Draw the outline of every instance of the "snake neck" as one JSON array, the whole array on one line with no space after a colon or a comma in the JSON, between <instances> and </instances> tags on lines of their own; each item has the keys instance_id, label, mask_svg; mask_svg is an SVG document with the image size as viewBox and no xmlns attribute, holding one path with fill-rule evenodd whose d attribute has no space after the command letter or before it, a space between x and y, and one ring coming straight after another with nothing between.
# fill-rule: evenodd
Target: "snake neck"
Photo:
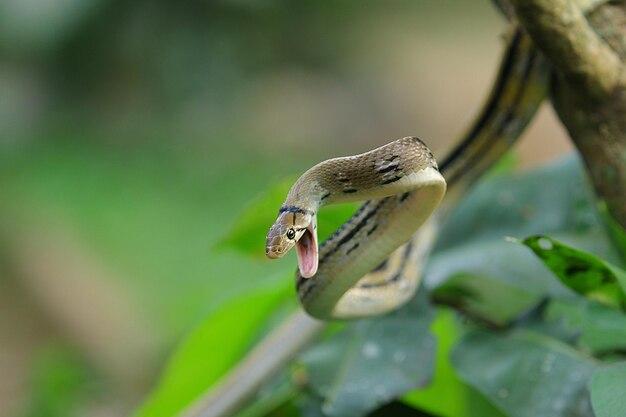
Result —
<instances>
[{"instance_id":1,"label":"snake neck","mask_svg":"<svg viewBox=\"0 0 626 417\"><path fill-rule=\"evenodd\" d=\"M323 202L324 196L329 194L319 185L318 181L310 181L308 173L305 173L294 185L290 190L282 207L292 207L295 209L300 209L313 215L317 213L319 208Z\"/></svg>"}]
</instances>

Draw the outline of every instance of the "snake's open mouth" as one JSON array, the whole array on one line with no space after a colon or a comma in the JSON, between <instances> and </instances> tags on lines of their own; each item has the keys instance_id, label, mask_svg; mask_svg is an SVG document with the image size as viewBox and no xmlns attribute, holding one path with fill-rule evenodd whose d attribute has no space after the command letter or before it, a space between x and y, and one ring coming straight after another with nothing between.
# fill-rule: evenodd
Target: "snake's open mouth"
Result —
<instances>
[{"instance_id":1,"label":"snake's open mouth","mask_svg":"<svg viewBox=\"0 0 626 417\"><path fill-rule=\"evenodd\" d=\"M300 274L305 278L310 278L317 272L318 264L318 249L316 232L310 227L308 227L298 241L296 243L296 249Z\"/></svg>"}]
</instances>

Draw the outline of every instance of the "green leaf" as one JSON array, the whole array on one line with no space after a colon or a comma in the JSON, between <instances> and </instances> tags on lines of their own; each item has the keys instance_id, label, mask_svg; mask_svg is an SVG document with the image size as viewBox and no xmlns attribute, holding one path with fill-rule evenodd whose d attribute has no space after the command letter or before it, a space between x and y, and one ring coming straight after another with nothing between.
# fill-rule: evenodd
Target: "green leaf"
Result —
<instances>
[{"instance_id":1,"label":"green leaf","mask_svg":"<svg viewBox=\"0 0 626 417\"><path fill-rule=\"evenodd\" d=\"M471 317L486 321L493 324L502 326L514 319L540 301L542 295L530 292L525 289L514 286L498 279L483 275L473 275L460 273L451 277L442 285L435 289L433 296L435 301L452 306L457 309L462 311Z\"/></svg>"},{"instance_id":2,"label":"green leaf","mask_svg":"<svg viewBox=\"0 0 626 417\"><path fill-rule=\"evenodd\" d=\"M611 306L617 307L626 305L626 272L588 252L576 249L544 235L536 235L524 239L523 243L530 248L563 283L575 291L590 298Z\"/></svg>"},{"instance_id":3,"label":"green leaf","mask_svg":"<svg viewBox=\"0 0 626 417\"><path fill-rule=\"evenodd\" d=\"M228 235L223 238L218 247L234 249L245 254L259 257L264 256L264 249L263 244L268 230L275 220L278 210L281 206L294 179L287 179L270 188L247 207L239 216L237 221ZM329 236L354 213L359 203L348 203L322 207L318 215L318 231L320 242Z\"/></svg>"},{"instance_id":4,"label":"green leaf","mask_svg":"<svg viewBox=\"0 0 626 417\"><path fill-rule=\"evenodd\" d=\"M431 329L437 338L436 366L432 383L423 389L415 390L403 397L404 402L412 406L432 413L442 417L503 417L502 413L492 405L477 391L460 380L457 376L450 362L449 357L452 348L458 341L463 330L454 313L448 309L439 308Z\"/></svg>"},{"instance_id":5,"label":"green leaf","mask_svg":"<svg viewBox=\"0 0 626 417\"><path fill-rule=\"evenodd\" d=\"M569 157L529 172L494 178L479 183L460 203L454 210L441 229L437 244L437 250L441 250L487 240L500 242L506 236L523 237L538 233L549 234L565 232L570 235L584 235L592 231L604 233L602 250L610 248L610 242L604 232L604 224L597 210L593 193L590 189L580 160L576 157Z\"/></svg>"},{"instance_id":6,"label":"green leaf","mask_svg":"<svg viewBox=\"0 0 626 417\"><path fill-rule=\"evenodd\" d=\"M546 322L562 321L572 334L579 335L577 343L581 347L594 353L604 353L614 351L626 350L626 315L614 309L581 297L580 299L567 301L561 300L551 302L546 313Z\"/></svg>"},{"instance_id":7,"label":"green leaf","mask_svg":"<svg viewBox=\"0 0 626 417\"><path fill-rule=\"evenodd\" d=\"M624 415L626 408L626 362L619 362L597 369L593 376L590 384L591 396L591 400L596 417L615 417Z\"/></svg>"},{"instance_id":8,"label":"green leaf","mask_svg":"<svg viewBox=\"0 0 626 417\"><path fill-rule=\"evenodd\" d=\"M248 205L238 216L236 221L230 232L219 242L218 247L234 249L246 254L260 257L264 255L263 243L268 230L271 225L275 220L277 212L285 198L293 180L289 179L280 182L269 188Z\"/></svg>"},{"instance_id":9,"label":"green leaf","mask_svg":"<svg viewBox=\"0 0 626 417\"><path fill-rule=\"evenodd\" d=\"M545 336L527 331L520 331L507 335L499 335L477 330L466 334L454 349L452 355L452 362L460 377L481 392L495 405L510 417L588 417L591 413L586 385L596 365L594 361L565 344Z\"/></svg>"},{"instance_id":10,"label":"green leaf","mask_svg":"<svg viewBox=\"0 0 626 417\"><path fill-rule=\"evenodd\" d=\"M474 316L494 324L504 324L517 317L547 295L560 298L570 296L568 291L557 281L553 279L549 271L536 259L521 246L508 243L501 239L488 239L476 241L469 239L468 243L444 250L431 257L426 270L425 285L433 291L435 297L449 304L456 306Z\"/></svg>"},{"instance_id":11,"label":"green leaf","mask_svg":"<svg viewBox=\"0 0 626 417\"><path fill-rule=\"evenodd\" d=\"M232 366L238 361L258 335L258 330L267 320L270 314L288 298L293 296L291 281L289 285L278 288L260 290L246 295L242 295L224 305L205 320L186 337L172 356L156 388L151 394L143 406L135 413L135 417L171 417L188 405L200 394L210 387Z\"/></svg>"},{"instance_id":12,"label":"green leaf","mask_svg":"<svg viewBox=\"0 0 626 417\"><path fill-rule=\"evenodd\" d=\"M550 232L567 241L607 254L610 259L618 259L598 214L578 158L568 158L557 163L527 173L493 178L480 183L459 205L441 228L436 247L426 268L424 284L439 295L447 294L449 302L458 302L471 313L494 324L502 324L522 313L535 302L547 296L559 298L571 298L572 294L530 253L520 246L504 242L507 236L525 237L530 233Z\"/></svg>"},{"instance_id":13,"label":"green leaf","mask_svg":"<svg viewBox=\"0 0 626 417\"><path fill-rule=\"evenodd\" d=\"M426 385L431 380L434 364L435 340L429 330L434 314L422 290L417 298L401 309L393 313L373 319L362 320L348 325L344 331L338 333L306 352L302 358L312 388L322 399L321 408L325 415L333 417L340 416L356 417L361 416L413 388Z\"/></svg>"}]
</instances>

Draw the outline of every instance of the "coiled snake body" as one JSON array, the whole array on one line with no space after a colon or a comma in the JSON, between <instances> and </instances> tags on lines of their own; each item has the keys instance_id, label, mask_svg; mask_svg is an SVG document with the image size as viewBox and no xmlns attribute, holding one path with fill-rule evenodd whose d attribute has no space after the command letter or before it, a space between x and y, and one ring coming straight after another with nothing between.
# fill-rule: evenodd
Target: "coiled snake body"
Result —
<instances>
[{"instance_id":1,"label":"coiled snake body","mask_svg":"<svg viewBox=\"0 0 626 417\"><path fill-rule=\"evenodd\" d=\"M275 223L270 229L266 243L266 254L271 258L279 257L295 245L298 252L299 270L296 279L299 300L306 312L316 318L352 318L380 314L397 308L410 299L418 287L424 258L431 245L434 232L425 225L415 232L436 207L446 187L445 182L426 178L426 166L433 177L441 177L432 154L422 142L415 138L404 138L361 155L328 160L313 167L299 178L290 191ZM440 170L454 194L459 195L509 149L534 115L547 91L549 69L542 55L535 49L529 36L518 28L512 34L489 98L466 135L441 163ZM309 247L309 234L313 248L317 246L316 235L309 230L309 224L315 225L315 213L321 203L377 198L369 201L320 248L318 273L308 267L312 256L317 259L317 254L301 250ZM396 184L406 188L386 188L383 183L394 178L394 162L383 160L397 154L404 170L413 173L412 180ZM386 225L387 229L374 231L369 239L366 232L375 226ZM293 240L288 237L289 228L294 229Z\"/></svg>"},{"instance_id":2,"label":"coiled snake body","mask_svg":"<svg viewBox=\"0 0 626 417\"><path fill-rule=\"evenodd\" d=\"M292 187L267 238L266 253L269 258L279 258L295 245L298 257L297 290L299 299L306 312L317 318L351 318L384 313L394 309L409 299L417 288L418 274L404 268L398 272L385 261L394 251L411 239L417 229L434 211L445 193L446 183L439 171L432 153L419 138L405 137L363 154L324 161L305 172ZM349 221L321 246L318 255L316 215L320 205L340 202L368 200ZM408 248L400 248L399 253L412 251ZM403 262L410 262L406 255Z\"/></svg>"}]
</instances>

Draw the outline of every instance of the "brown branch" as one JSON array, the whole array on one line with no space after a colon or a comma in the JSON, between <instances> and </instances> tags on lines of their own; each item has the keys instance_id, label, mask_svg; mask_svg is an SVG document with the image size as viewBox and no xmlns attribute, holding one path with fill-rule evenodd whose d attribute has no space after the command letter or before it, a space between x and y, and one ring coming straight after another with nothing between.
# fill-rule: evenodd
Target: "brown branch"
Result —
<instances>
[{"instance_id":1,"label":"brown branch","mask_svg":"<svg viewBox=\"0 0 626 417\"><path fill-rule=\"evenodd\" d=\"M521 23L554 68L551 98L556 111L585 162L591 180L598 196L605 201L610 213L621 226L626 228L626 25L626 2L602 4L590 13L587 20L580 7L599 2L591 0L511 0Z\"/></svg>"},{"instance_id":2,"label":"brown branch","mask_svg":"<svg viewBox=\"0 0 626 417\"><path fill-rule=\"evenodd\" d=\"M618 54L609 47L592 28L578 5L570 0L513 0L518 19L532 37L535 42L555 68L571 83L581 85L592 97L601 98L612 94L618 86L624 82L624 75L623 66Z\"/></svg>"}]
</instances>

